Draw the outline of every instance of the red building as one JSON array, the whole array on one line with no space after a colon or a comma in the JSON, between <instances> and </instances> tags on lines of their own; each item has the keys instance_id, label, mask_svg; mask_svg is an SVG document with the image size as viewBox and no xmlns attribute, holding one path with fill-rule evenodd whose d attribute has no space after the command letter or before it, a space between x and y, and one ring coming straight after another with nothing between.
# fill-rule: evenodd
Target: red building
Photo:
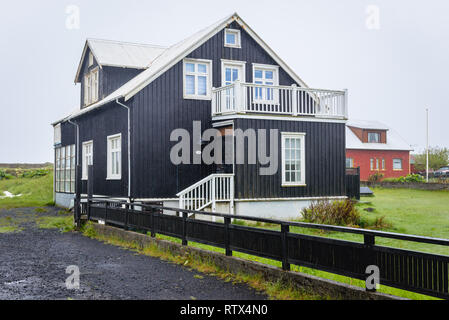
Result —
<instances>
[{"instance_id":1,"label":"red building","mask_svg":"<svg viewBox=\"0 0 449 320\"><path fill-rule=\"evenodd\" d=\"M346 128L346 167L360 167L360 177L361 181L367 181L369 177L377 172L383 174L383 178L405 176L410 173L410 153L411 149L409 144L403 140L397 132L383 124L375 121L348 121Z\"/></svg>"}]
</instances>

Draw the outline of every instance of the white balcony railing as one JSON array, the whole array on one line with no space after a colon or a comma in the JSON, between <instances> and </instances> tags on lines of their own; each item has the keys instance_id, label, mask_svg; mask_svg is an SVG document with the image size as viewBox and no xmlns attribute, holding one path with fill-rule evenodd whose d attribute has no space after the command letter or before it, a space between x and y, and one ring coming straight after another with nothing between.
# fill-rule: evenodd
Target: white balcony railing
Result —
<instances>
[{"instance_id":1,"label":"white balcony railing","mask_svg":"<svg viewBox=\"0 0 449 320\"><path fill-rule=\"evenodd\" d=\"M230 85L218 88L213 88L212 93L212 116L240 113L255 113L278 114L296 116L306 116L325 117L343 119L347 119L347 90L336 91L338 90L315 89L299 87L295 85L289 86L274 86L245 83L236 82Z\"/></svg>"}]
</instances>

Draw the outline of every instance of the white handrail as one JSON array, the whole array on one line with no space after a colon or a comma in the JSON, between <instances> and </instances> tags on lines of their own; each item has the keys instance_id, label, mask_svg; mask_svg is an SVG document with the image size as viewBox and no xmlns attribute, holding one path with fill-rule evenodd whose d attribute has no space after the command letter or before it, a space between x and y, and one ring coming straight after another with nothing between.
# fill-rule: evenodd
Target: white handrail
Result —
<instances>
[{"instance_id":1,"label":"white handrail","mask_svg":"<svg viewBox=\"0 0 449 320\"><path fill-rule=\"evenodd\" d=\"M296 116L305 116L326 117L346 119L348 114L347 109L347 90L334 90L299 87L295 85L289 86L275 86L247 83L241 83L237 81L233 84L218 88L213 88L212 93L212 115L220 115L236 113L257 113L280 114Z\"/></svg>"},{"instance_id":2,"label":"white handrail","mask_svg":"<svg viewBox=\"0 0 449 320\"><path fill-rule=\"evenodd\" d=\"M230 213L233 213L234 201L234 174L212 174L207 177L199 181L178 193L179 201L179 207L183 209L194 210L200 210L212 205L212 211L215 212L216 208L216 202L224 201L230 203Z\"/></svg>"}]
</instances>

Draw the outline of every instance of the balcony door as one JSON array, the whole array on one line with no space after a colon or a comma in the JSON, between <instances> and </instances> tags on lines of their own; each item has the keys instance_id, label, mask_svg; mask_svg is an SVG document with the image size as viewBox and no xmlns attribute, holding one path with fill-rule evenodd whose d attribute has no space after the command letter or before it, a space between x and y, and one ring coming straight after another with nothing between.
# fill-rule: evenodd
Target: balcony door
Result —
<instances>
[{"instance_id":1,"label":"balcony door","mask_svg":"<svg viewBox=\"0 0 449 320\"><path fill-rule=\"evenodd\" d=\"M245 62L240 61L226 60L222 60L222 86L227 86L231 85L238 80L243 83L245 82ZM230 88L224 91L225 97L224 96L225 102L225 111L235 111L235 92L234 87L230 87Z\"/></svg>"}]
</instances>

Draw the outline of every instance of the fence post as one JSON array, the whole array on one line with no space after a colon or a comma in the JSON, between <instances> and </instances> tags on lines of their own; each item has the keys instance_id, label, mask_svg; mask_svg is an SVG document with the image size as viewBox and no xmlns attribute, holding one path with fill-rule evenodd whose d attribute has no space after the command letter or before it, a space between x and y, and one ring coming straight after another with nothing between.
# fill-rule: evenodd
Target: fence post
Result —
<instances>
[{"instance_id":1,"label":"fence post","mask_svg":"<svg viewBox=\"0 0 449 320\"><path fill-rule=\"evenodd\" d=\"M369 266L370 265L375 265L375 260L374 252L372 248L375 244L375 237L374 235L364 234L365 255L365 262L366 266L365 268ZM369 289L365 287L366 291L376 292L376 288ZM366 287L366 282L365 285Z\"/></svg>"},{"instance_id":2,"label":"fence post","mask_svg":"<svg viewBox=\"0 0 449 320\"><path fill-rule=\"evenodd\" d=\"M105 205L105 218L104 222L106 226L107 223L108 208L108 203L106 200Z\"/></svg>"},{"instance_id":3,"label":"fence post","mask_svg":"<svg viewBox=\"0 0 449 320\"><path fill-rule=\"evenodd\" d=\"M182 245L186 246L188 243L187 238L186 240L187 228L187 212L182 212L183 223L182 236Z\"/></svg>"},{"instance_id":4,"label":"fence post","mask_svg":"<svg viewBox=\"0 0 449 320\"><path fill-rule=\"evenodd\" d=\"M151 237L155 238L155 220L154 218L156 210L154 207L152 207L150 213L151 211Z\"/></svg>"},{"instance_id":5,"label":"fence post","mask_svg":"<svg viewBox=\"0 0 449 320\"><path fill-rule=\"evenodd\" d=\"M127 230L130 228L128 226L129 222L129 206L127 202L125 205L125 224L124 229Z\"/></svg>"},{"instance_id":6,"label":"fence post","mask_svg":"<svg viewBox=\"0 0 449 320\"><path fill-rule=\"evenodd\" d=\"M232 256L232 251L230 248L230 240L229 227L231 220L229 217L225 217L224 219L225 237L225 255L228 256Z\"/></svg>"},{"instance_id":7,"label":"fence post","mask_svg":"<svg viewBox=\"0 0 449 320\"><path fill-rule=\"evenodd\" d=\"M289 231L289 225L287 224L281 224L281 231L282 251L282 269L286 271L289 271L290 269L290 265L288 262L288 249L287 238L287 234Z\"/></svg>"}]
</instances>

